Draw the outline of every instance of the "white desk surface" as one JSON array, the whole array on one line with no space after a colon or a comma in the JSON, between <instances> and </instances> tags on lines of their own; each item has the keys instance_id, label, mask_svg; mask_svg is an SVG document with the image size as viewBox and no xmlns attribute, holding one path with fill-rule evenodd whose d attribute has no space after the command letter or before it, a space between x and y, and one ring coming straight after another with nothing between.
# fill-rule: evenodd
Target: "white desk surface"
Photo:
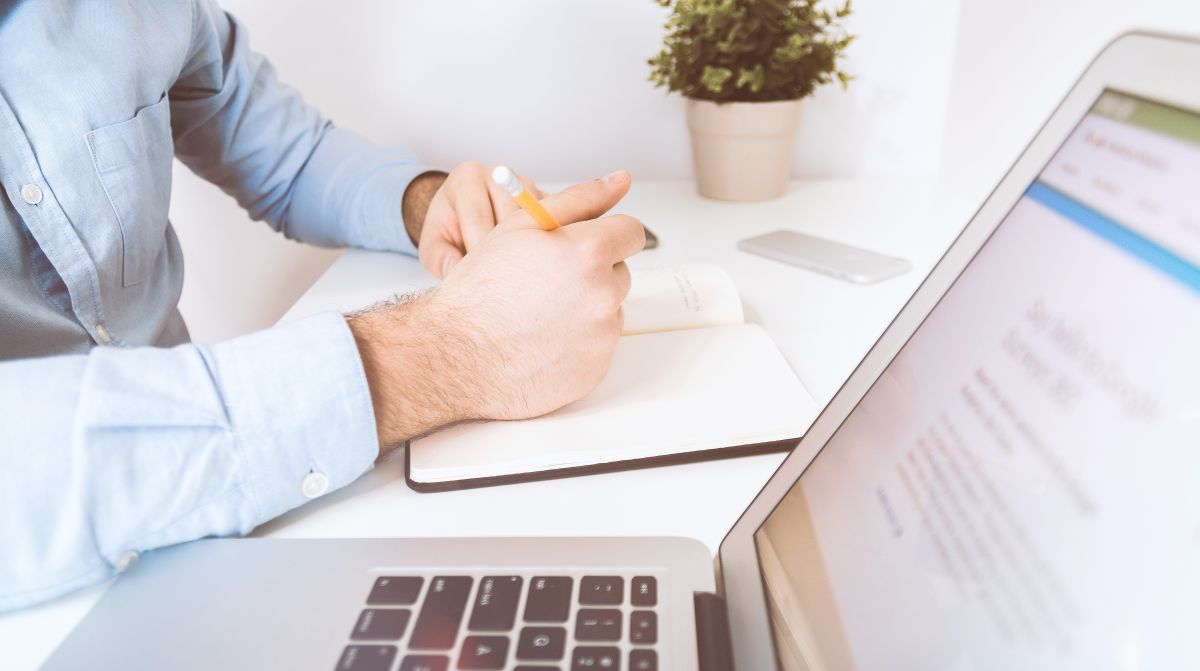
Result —
<instances>
[{"instance_id":1,"label":"white desk surface","mask_svg":"<svg viewBox=\"0 0 1200 671\"><path fill-rule=\"evenodd\" d=\"M729 204L699 199L691 182L637 182L618 210L638 217L661 238L661 248L641 253L629 262L634 269L686 261L711 261L728 269L740 289L748 320L762 325L773 337L815 399L827 403L967 221L974 205L932 180L823 180L796 182L781 200L750 204ZM694 537L715 551L721 539L784 458L779 454L456 492L419 494L408 489L402 478L403 455L394 454L356 482L260 527L254 535L283 537L580 536L649 535ZM846 283L738 251L737 240L779 228L790 228L910 259L913 271L871 287ZM413 258L352 250L340 258L286 314L287 320L325 310L350 310L389 296L428 287L434 281ZM107 588L107 583L26 611L0 616L0 644L6 669L37 668Z\"/></svg>"}]
</instances>

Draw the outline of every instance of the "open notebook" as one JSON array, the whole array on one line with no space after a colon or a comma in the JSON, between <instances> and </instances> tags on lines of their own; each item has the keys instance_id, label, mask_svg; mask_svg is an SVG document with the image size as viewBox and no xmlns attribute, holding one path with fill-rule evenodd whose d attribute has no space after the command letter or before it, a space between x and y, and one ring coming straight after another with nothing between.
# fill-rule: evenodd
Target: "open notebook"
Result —
<instances>
[{"instance_id":1,"label":"open notebook","mask_svg":"<svg viewBox=\"0 0 1200 671\"><path fill-rule=\"evenodd\" d=\"M420 491L436 491L788 449L804 434L820 410L768 335L758 325L746 324L735 284L721 268L710 265L684 265L633 273L632 289L624 303L625 327L606 377L590 395L551 414L530 420L462 423L410 442L406 475L410 486Z\"/></svg>"}]
</instances>

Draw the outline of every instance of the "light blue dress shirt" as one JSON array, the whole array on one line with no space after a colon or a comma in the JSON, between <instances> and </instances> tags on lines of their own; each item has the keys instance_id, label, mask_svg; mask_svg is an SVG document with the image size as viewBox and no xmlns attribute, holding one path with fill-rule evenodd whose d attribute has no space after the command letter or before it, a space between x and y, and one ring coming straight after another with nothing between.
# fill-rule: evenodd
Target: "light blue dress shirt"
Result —
<instances>
[{"instance_id":1,"label":"light blue dress shirt","mask_svg":"<svg viewBox=\"0 0 1200 671\"><path fill-rule=\"evenodd\" d=\"M424 168L407 151L382 148L332 126L275 77L269 64L249 49L245 30L208 0L0 0L0 412L0 611L31 604L100 580L127 566L143 550L212 535L241 534L313 497L343 486L371 467L378 448L370 395L355 343L342 317L331 312L212 346L190 344L177 305L184 276L181 249L167 217L173 156L235 198L252 215L289 237L312 243L412 252L400 215L404 189Z\"/></svg>"}]
</instances>

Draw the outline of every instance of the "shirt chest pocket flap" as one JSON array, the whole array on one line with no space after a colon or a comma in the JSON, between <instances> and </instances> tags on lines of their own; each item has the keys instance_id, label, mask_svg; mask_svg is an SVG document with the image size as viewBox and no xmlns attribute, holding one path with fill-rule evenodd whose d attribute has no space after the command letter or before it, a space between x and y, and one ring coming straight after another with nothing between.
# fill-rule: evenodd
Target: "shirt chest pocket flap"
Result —
<instances>
[{"instance_id":1,"label":"shirt chest pocket flap","mask_svg":"<svg viewBox=\"0 0 1200 671\"><path fill-rule=\"evenodd\" d=\"M86 138L98 175L114 211L121 232L123 286L131 286L143 282L149 277L165 244L170 195L173 149L168 98L164 95L157 103L141 108L131 119L91 131Z\"/></svg>"}]
</instances>

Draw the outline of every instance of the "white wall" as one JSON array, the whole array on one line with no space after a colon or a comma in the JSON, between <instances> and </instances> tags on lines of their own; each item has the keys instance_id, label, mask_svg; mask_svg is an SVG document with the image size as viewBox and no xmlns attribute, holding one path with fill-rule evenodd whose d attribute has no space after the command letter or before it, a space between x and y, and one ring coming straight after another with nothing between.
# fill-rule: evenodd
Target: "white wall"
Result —
<instances>
[{"instance_id":1,"label":"white wall","mask_svg":"<svg viewBox=\"0 0 1200 671\"><path fill-rule=\"evenodd\" d=\"M1200 36L1200 0L1179 0L964 0L961 12L944 148L944 172L958 187L979 200L987 195L1101 48L1120 33L1136 28Z\"/></svg>"},{"instance_id":2,"label":"white wall","mask_svg":"<svg viewBox=\"0 0 1200 671\"><path fill-rule=\"evenodd\" d=\"M224 6L247 26L254 48L270 57L283 77L337 123L378 141L409 146L432 165L449 166L468 159L508 163L542 181L582 180L625 166L639 179L684 179L692 174L681 100L650 87L646 60L658 50L666 11L650 0L342 0L225 0ZM822 90L806 105L793 171L799 176L928 175L938 171L959 0L858 0L848 27L861 36L850 52L846 68L858 78L845 93L836 87ZM188 265L182 307L196 340L211 341L271 325L337 254L288 243L261 224L249 222L227 198L183 169L177 169L172 218L182 240Z\"/></svg>"}]
</instances>

